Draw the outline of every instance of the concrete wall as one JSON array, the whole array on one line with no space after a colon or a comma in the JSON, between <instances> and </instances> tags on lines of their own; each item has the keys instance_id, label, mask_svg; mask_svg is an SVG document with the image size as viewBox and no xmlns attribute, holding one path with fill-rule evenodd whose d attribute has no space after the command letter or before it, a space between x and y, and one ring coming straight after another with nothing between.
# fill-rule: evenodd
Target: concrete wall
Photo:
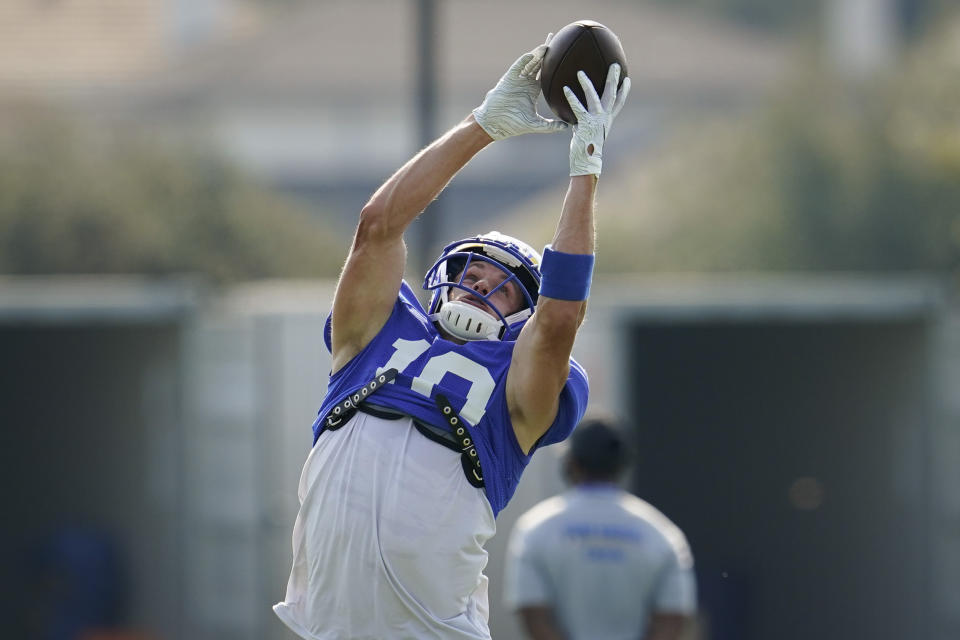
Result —
<instances>
[{"instance_id":1,"label":"concrete wall","mask_svg":"<svg viewBox=\"0 0 960 640\"><path fill-rule=\"evenodd\" d=\"M191 324L188 335L186 414L188 419L186 483L191 487L185 509L189 535L184 565L188 590L187 626L190 638L293 638L269 608L283 598L291 561L291 533L298 506L296 484L312 442L311 425L326 388L330 359L322 341L322 328L332 296L331 285L290 286L277 283L235 288Z\"/></svg>"},{"instance_id":2,"label":"concrete wall","mask_svg":"<svg viewBox=\"0 0 960 640\"><path fill-rule=\"evenodd\" d=\"M930 457L930 541L927 549L928 561L932 571L931 600L932 629L930 637L945 640L960 636L960 313L954 305L938 318L929 346L929 352L932 365L931 384L928 391L931 402L932 426L929 436Z\"/></svg>"}]
</instances>

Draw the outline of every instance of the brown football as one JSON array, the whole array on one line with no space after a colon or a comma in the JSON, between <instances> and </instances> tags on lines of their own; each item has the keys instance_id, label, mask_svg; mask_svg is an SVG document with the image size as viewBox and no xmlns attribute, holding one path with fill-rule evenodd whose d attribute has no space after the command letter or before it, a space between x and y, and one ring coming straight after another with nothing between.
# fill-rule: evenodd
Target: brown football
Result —
<instances>
[{"instance_id":1,"label":"brown football","mask_svg":"<svg viewBox=\"0 0 960 640\"><path fill-rule=\"evenodd\" d=\"M583 69L601 97L609 67L614 62L619 63L621 67L620 86L628 73L624 51L618 37L606 26L591 20L579 20L561 28L551 41L544 58L540 74L541 89L549 106L559 118L571 124L576 124L576 119L564 95L563 86L570 86L585 107L586 103L584 92L577 78L577 72Z\"/></svg>"}]
</instances>

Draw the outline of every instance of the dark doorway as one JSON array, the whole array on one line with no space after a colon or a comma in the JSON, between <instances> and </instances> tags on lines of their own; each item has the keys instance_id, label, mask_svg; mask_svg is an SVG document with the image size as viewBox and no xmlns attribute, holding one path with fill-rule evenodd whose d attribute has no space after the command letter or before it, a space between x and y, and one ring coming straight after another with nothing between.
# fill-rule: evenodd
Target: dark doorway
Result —
<instances>
[{"instance_id":1,"label":"dark doorway","mask_svg":"<svg viewBox=\"0 0 960 640\"><path fill-rule=\"evenodd\" d=\"M789 640L867 638L877 640L927 637L929 571L925 554L927 478L927 328L920 322L867 323L644 324L630 328L630 417L638 425L639 463L632 480L633 489L671 517L688 535L697 563L702 605L712 640Z\"/></svg>"},{"instance_id":2,"label":"dark doorway","mask_svg":"<svg viewBox=\"0 0 960 640\"><path fill-rule=\"evenodd\" d=\"M54 620L63 627L95 607L110 608L114 617L109 624L145 626L175 634L180 607L180 523L177 517L182 487L178 485L180 329L173 324L10 326L0 328L0 386L3 400L0 479L5 488L4 525L0 530L0 545L8 555L3 565L10 568L5 621L16 637L40 637ZM93 588L116 596L115 602L91 605L109 597L82 593Z\"/></svg>"}]
</instances>

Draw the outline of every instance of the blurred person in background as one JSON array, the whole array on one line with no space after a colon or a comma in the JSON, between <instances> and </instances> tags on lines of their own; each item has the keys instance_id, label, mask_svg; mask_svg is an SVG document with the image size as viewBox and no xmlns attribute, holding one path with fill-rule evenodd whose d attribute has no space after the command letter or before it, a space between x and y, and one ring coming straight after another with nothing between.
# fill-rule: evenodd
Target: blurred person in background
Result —
<instances>
[{"instance_id":1,"label":"blurred person in background","mask_svg":"<svg viewBox=\"0 0 960 640\"><path fill-rule=\"evenodd\" d=\"M690 621L697 608L696 585L691 551L681 530L649 503L620 489L617 483L629 464L630 456L625 437L610 419L591 418L583 421L573 433L562 471L571 489L535 506L519 518L509 540L504 597L508 608L517 612L529 637L538 640L674 640L691 627Z\"/></svg>"},{"instance_id":2,"label":"blurred person in background","mask_svg":"<svg viewBox=\"0 0 960 640\"><path fill-rule=\"evenodd\" d=\"M281 620L304 639L428 638L489 639L485 541L495 533L495 517L509 501L535 448L565 439L582 416L589 396L585 372L570 358L573 342L584 313L593 266L595 196L605 138L628 93L629 78L618 93L619 66L611 65L601 100L585 75L586 106L567 94L577 120L570 146L570 182L553 241L541 257L522 241L494 232L451 243L428 272L423 286L435 293L428 309L423 309L409 285L402 280L406 257L403 232L463 166L491 142L526 133L549 133L568 129L566 123L544 119L535 111L540 88L537 76L547 45L541 45L517 60L469 117L412 158L378 189L363 209L323 334L332 356L331 378L314 427L314 445L303 468L299 489L300 509L293 531L293 565L284 601L273 608Z\"/></svg>"}]
</instances>

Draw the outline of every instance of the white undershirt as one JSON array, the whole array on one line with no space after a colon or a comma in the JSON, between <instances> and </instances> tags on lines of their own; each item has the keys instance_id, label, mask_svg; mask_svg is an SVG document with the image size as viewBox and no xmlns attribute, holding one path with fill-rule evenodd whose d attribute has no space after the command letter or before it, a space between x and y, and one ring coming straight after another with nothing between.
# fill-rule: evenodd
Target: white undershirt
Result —
<instances>
[{"instance_id":1,"label":"white undershirt","mask_svg":"<svg viewBox=\"0 0 960 640\"><path fill-rule=\"evenodd\" d=\"M293 531L293 564L285 600L273 607L280 619L303 638L314 640L381 638L489 639L487 579L482 572L488 562L484 544L495 532L494 514L483 492L466 482L458 454L420 435L409 418L387 420L358 412L341 430L322 433L304 465L299 487L300 509Z\"/></svg>"}]
</instances>

